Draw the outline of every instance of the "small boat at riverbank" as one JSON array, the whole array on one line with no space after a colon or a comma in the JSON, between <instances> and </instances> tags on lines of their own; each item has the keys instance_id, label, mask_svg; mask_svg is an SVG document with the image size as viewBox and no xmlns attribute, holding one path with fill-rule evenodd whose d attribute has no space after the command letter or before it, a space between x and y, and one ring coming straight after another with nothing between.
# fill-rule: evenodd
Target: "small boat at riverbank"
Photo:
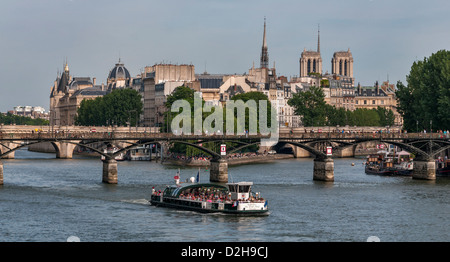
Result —
<instances>
[{"instance_id":1,"label":"small boat at riverbank","mask_svg":"<svg viewBox=\"0 0 450 262\"><path fill-rule=\"evenodd\" d=\"M153 190L151 197L150 203L155 206L166 207L200 212L205 213L219 213L239 215L268 215L268 201L262 198L259 193L253 193L251 190L254 182L247 182L227 183L226 186L222 184L208 183L194 183L185 183L168 186L162 191L164 192Z\"/></svg>"},{"instance_id":2,"label":"small boat at riverbank","mask_svg":"<svg viewBox=\"0 0 450 262\"><path fill-rule=\"evenodd\" d=\"M107 147L109 148L105 148L104 151L105 154L114 154L120 150L116 147ZM121 161L125 160L125 154L123 153L118 154L120 155L115 156L115 160L117 161ZM101 160L105 160L106 159L104 155L102 155L101 158Z\"/></svg>"},{"instance_id":3,"label":"small boat at riverbank","mask_svg":"<svg viewBox=\"0 0 450 262\"><path fill-rule=\"evenodd\" d=\"M437 161L436 166L436 176L445 177L450 177L450 160L446 160L442 162L441 161Z\"/></svg>"},{"instance_id":4,"label":"small boat at riverbank","mask_svg":"<svg viewBox=\"0 0 450 262\"><path fill-rule=\"evenodd\" d=\"M409 158L409 153L400 153L396 155L389 156L389 152L380 152L377 154L372 154L368 156L365 165L365 173L370 174L386 176L395 176L393 175L402 176L411 176L413 171L413 162ZM408 160L404 160L399 156L404 156L408 154Z\"/></svg>"},{"instance_id":5,"label":"small boat at riverbank","mask_svg":"<svg viewBox=\"0 0 450 262\"><path fill-rule=\"evenodd\" d=\"M151 159L151 155L150 150L153 150L148 146L139 146L138 148L132 149L128 151L125 157L127 160L134 161L150 161Z\"/></svg>"}]
</instances>

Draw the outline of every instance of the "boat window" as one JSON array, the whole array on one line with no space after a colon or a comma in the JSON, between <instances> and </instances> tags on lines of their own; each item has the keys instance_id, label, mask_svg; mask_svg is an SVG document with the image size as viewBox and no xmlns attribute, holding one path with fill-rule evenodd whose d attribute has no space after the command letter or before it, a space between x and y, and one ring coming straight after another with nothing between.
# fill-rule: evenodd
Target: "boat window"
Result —
<instances>
[{"instance_id":1,"label":"boat window","mask_svg":"<svg viewBox=\"0 0 450 262\"><path fill-rule=\"evenodd\" d=\"M232 192L237 192L237 185L228 185L229 187L229 191Z\"/></svg>"},{"instance_id":2,"label":"boat window","mask_svg":"<svg viewBox=\"0 0 450 262\"><path fill-rule=\"evenodd\" d=\"M250 186L246 185L244 186L240 185L242 186L239 186L239 192L249 192L250 190Z\"/></svg>"}]
</instances>

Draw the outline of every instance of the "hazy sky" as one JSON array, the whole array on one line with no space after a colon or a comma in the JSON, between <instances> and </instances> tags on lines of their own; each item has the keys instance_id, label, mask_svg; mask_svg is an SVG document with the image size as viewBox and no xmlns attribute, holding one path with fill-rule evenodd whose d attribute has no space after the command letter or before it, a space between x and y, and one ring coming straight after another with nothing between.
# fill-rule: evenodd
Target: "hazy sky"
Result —
<instances>
[{"instance_id":1,"label":"hazy sky","mask_svg":"<svg viewBox=\"0 0 450 262\"><path fill-rule=\"evenodd\" d=\"M120 57L133 77L146 66L158 63L193 64L197 72L240 74L247 72L254 62L259 67L264 17L267 19L267 37L270 67L275 62L277 74L289 77L299 74L299 58L303 49L317 49L317 28L320 23L323 70L331 72L331 59L334 52L350 48L354 59L354 78L363 85L373 85L376 80L385 81L388 76L391 83L404 82L412 64L417 59L421 59L450 46L450 0L419 1L415 0L321 0L310 1L288 0L150 0L134 1L96 0L0 0L0 111L5 112L18 105L44 106L48 111L50 88L67 58L71 75L97 77L97 83L105 82L108 74Z\"/></svg>"}]
</instances>

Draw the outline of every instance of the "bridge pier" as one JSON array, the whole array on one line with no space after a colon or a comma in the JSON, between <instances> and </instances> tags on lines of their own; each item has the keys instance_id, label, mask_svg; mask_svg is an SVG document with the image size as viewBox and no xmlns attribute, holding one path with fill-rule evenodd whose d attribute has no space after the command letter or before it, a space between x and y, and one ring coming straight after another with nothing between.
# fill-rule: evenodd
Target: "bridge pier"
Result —
<instances>
[{"instance_id":1,"label":"bridge pier","mask_svg":"<svg viewBox=\"0 0 450 262\"><path fill-rule=\"evenodd\" d=\"M334 160L331 158L317 158L317 156L314 160L313 180L331 182L335 181L334 180Z\"/></svg>"},{"instance_id":2,"label":"bridge pier","mask_svg":"<svg viewBox=\"0 0 450 262\"><path fill-rule=\"evenodd\" d=\"M118 176L117 161L114 159L105 159L107 160L102 160L103 164L103 172L102 181L103 183L112 184L117 184L118 182Z\"/></svg>"},{"instance_id":3,"label":"bridge pier","mask_svg":"<svg viewBox=\"0 0 450 262\"><path fill-rule=\"evenodd\" d=\"M3 185L3 164L1 160L0 161L0 185Z\"/></svg>"},{"instance_id":4,"label":"bridge pier","mask_svg":"<svg viewBox=\"0 0 450 262\"><path fill-rule=\"evenodd\" d=\"M228 161L225 159L220 158L222 159L214 159L210 160L210 181L212 182L216 182L227 183L228 181Z\"/></svg>"},{"instance_id":5,"label":"bridge pier","mask_svg":"<svg viewBox=\"0 0 450 262\"><path fill-rule=\"evenodd\" d=\"M414 160L413 163L413 173L412 178L416 179L429 180L435 180L436 178L436 171L435 162L432 158L432 160Z\"/></svg>"}]
</instances>

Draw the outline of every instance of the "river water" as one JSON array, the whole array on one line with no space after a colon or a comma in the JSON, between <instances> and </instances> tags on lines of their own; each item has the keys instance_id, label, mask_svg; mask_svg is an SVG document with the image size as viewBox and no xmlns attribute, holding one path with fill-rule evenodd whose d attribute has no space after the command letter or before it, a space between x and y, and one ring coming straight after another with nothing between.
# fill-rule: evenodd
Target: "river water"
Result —
<instances>
[{"instance_id":1,"label":"river water","mask_svg":"<svg viewBox=\"0 0 450 262\"><path fill-rule=\"evenodd\" d=\"M335 159L335 183L312 181L313 159L292 159L266 163L229 167L229 179L235 181L254 181L254 191L260 192L269 202L270 215L263 217L236 217L217 214L204 214L150 206L148 202L152 186L160 188L172 183L178 167L162 165L154 162L118 162L119 182L116 186L101 183L102 163L98 158L85 158L77 156L69 160L55 159L55 155L18 150L15 159L4 160L4 185L0 187L0 242L29 241L50 242L63 242L76 238L83 242L125 241L192 242L208 241L228 242L245 241L290 242L367 241L369 237L377 237L381 242L413 241L450 241L450 229L447 225L450 214L449 197L450 179L438 177L436 181L426 181L414 180L408 177L385 177L365 174L361 158ZM198 168L181 168L181 180L197 175ZM200 176L201 181L209 181L209 172L203 169Z\"/></svg>"}]
</instances>

